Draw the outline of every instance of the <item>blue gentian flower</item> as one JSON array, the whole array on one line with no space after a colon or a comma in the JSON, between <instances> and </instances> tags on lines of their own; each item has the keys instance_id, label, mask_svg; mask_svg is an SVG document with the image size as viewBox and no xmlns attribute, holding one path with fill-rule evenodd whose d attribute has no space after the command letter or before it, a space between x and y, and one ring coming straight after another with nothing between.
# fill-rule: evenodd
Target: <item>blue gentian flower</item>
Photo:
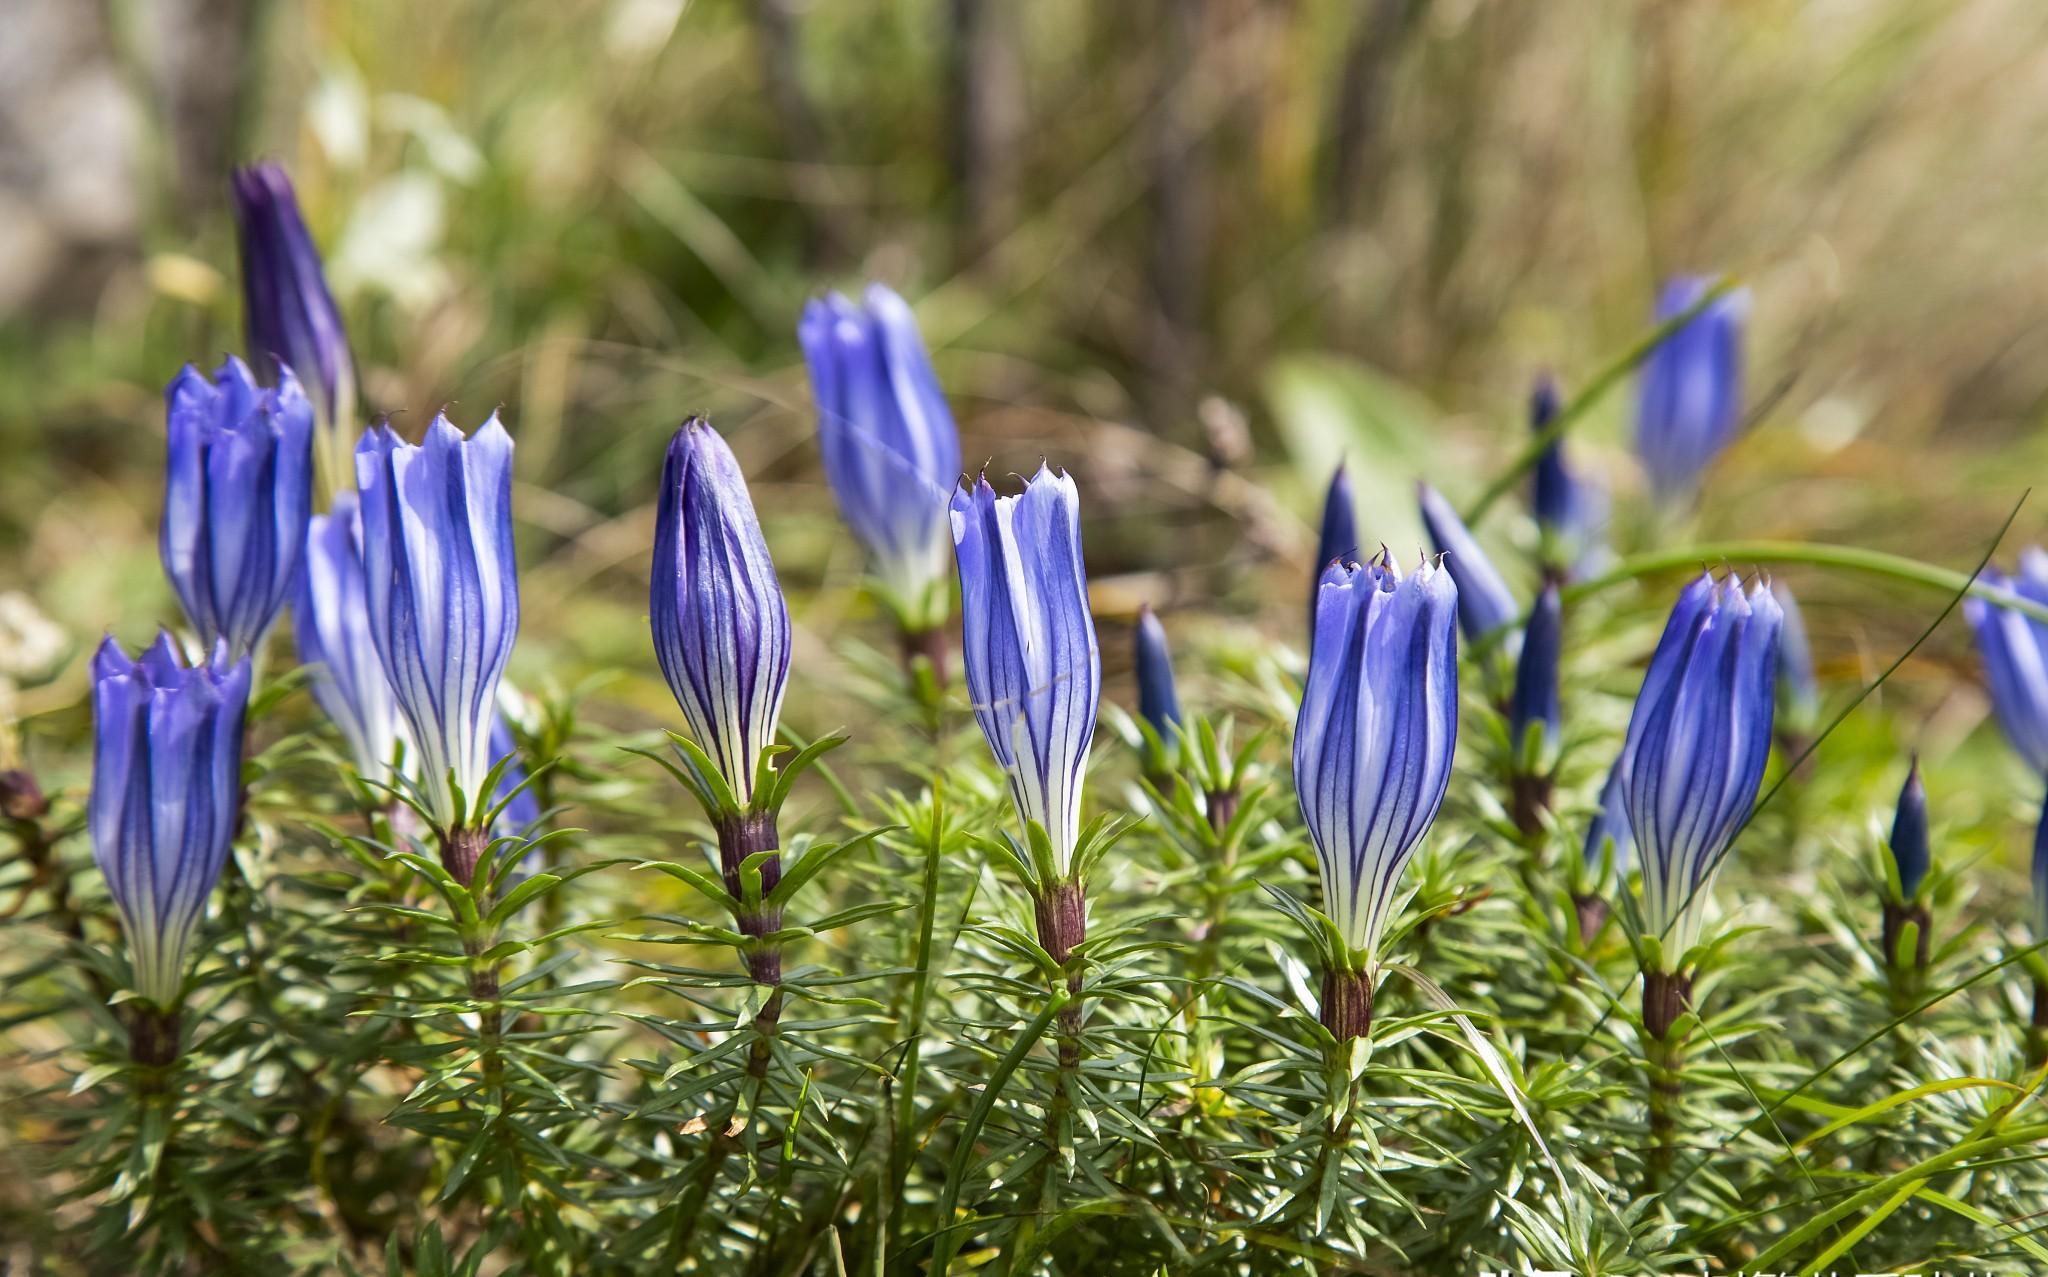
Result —
<instances>
[{"instance_id":1,"label":"blue gentian flower","mask_svg":"<svg viewBox=\"0 0 2048 1277\"><path fill-rule=\"evenodd\" d=\"M1782 712L1787 730L1804 734L1816 726L1820 711L1820 699L1813 658L1802 613L1790 589L1783 582L1773 582L1772 589L1783 618L1779 650L1779 688Z\"/></svg>"},{"instance_id":2,"label":"blue gentian flower","mask_svg":"<svg viewBox=\"0 0 2048 1277\"><path fill-rule=\"evenodd\" d=\"M1162 741L1170 742L1174 737L1173 729L1182 719L1165 631L1156 614L1148 604L1141 607L1134 638L1136 679L1138 686L1140 717L1149 724Z\"/></svg>"},{"instance_id":3,"label":"blue gentian flower","mask_svg":"<svg viewBox=\"0 0 2048 1277\"><path fill-rule=\"evenodd\" d=\"M1417 483L1421 515L1434 548L1443 558L1443 566L1455 581L1460 623L1468 642L1476 642L1519 619L1520 610L1506 584L1450 504L1428 483Z\"/></svg>"},{"instance_id":4,"label":"blue gentian flower","mask_svg":"<svg viewBox=\"0 0 2048 1277\"><path fill-rule=\"evenodd\" d=\"M984 475L954 494L950 509L962 595L964 664L977 722L1008 782L1019 818L1043 827L1059 874L1068 874L1079 837L1081 797L1100 695L1100 654L1088 597L1080 534L1078 489L1070 477L1043 465L1018 497L998 497Z\"/></svg>"},{"instance_id":5,"label":"blue gentian flower","mask_svg":"<svg viewBox=\"0 0 2048 1277\"><path fill-rule=\"evenodd\" d=\"M1560 660L1562 645L1562 606L1559 588L1553 583L1546 585L1538 597L1527 626L1518 658L1509 715L1510 743L1520 751L1532 727L1540 725L1541 740L1547 749L1555 749L1561 730Z\"/></svg>"},{"instance_id":6,"label":"blue gentian flower","mask_svg":"<svg viewBox=\"0 0 2048 1277\"><path fill-rule=\"evenodd\" d=\"M1354 560L1358 557L1359 541L1356 519L1356 499L1346 466L1340 463L1333 474L1327 489L1319 528L1318 559L1316 570L1316 584L1311 596L1319 594L1322 570L1333 562Z\"/></svg>"},{"instance_id":7,"label":"blue gentian flower","mask_svg":"<svg viewBox=\"0 0 2048 1277\"><path fill-rule=\"evenodd\" d=\"M1964 601L1965 614L1973 630L1986 676L1993 709L2012 747L2037 774L2048 775L2048 626L2016 610L1974 596ZM2009 577L1988 566L1979 577L1983 584L2037 604L2048 604L2048 554L2036 546L2022 551L2018 576Z\"/></svg>"},{"instance_id":8,"label":"blue gentian flower","mask_svg":"<svg viewBox=\"0 0 2048 1277\"><path fill-rule=\"evenodd\" d=\"M1320 523L1317 558L1311 576L1311 594L1309 606L1309 623L1312 636L1315 626L1315 617L1323 572L1332 562L1352 562L1359 556L1359 538L1356 519L1356 499L1345 465L1340 463L1328 484Z\"/></svg>"},{"instance_id":9,"label":"blue gentian flower","mask_svg":"<svg viewBox=\"0 0 2048 1277\"><path fill-rule=\"evenodd\" d=\"M1656 492L1665 498L1692 492L1708 465L1733 439L1742 419L1743 329L1748 303L1746 291L1724 293L1669 336L1650 354L1642 369L1637 422L1637 448ZM1681 277L1670 280L1661 292L1656 309L1658 323L1666 323L1696 305L1712 285L1708 279Z\"/></svg>"},{"instance_id":10,"label":"blue gentian flower","mask_svg":"<svg viewBox=\"0 0 2048 1277\"><path fill-rule=\"evenodd\" d=\"M1561 440L1553 440L1538 457L1533 476L1533 507L1538 522L1548 530L1571 523L1576 502L1576 484L1564 460ZM1561 395L1556 381L1549 373L1538 375L1530 396L1529 414L1532 431L1539 436L1552 425L1561 410Z\"/></svg>"},{"instance_id":11,"label":"blue gentian flower","mask_svg":"<svg viewBox=\"0 0 2048 1277\"><path fill-rule=\"evenodd\" d=\"M450 778L465 798L465 819L478 819L489 800L481 789L492 764L489 743L497 689L519 625L519 596L510 507L513 443L494 413L468 440L442 415L435 418L420 446L408 445L383 425L366 432L355 453L370 634L419 760L419 776L429 810L446 833L454 823L457 809Z\"/></svg>"},{"instance_id":12,"label":"blue gentian flower","mask_svg":"<svg viewBox=\"0 0 2048 1277\"><path fill-rule=\"evenodd\" d=\"M1543 540L1547 570L1556 575L1584 575L1592 569L1601 552L1601 540L1608 513L1604 494L1594 483L1572 472L1567 463L1561 438L1546 446L1534 467L1533 510ZM1537 435L1549 428L1562 408L1556 380L1546 373L1539 377L1529 399L1531 428Z\"/></svg>"},{"instance_id":13,"label":"blue gentian flower","mask_svg":"<svg viewBox=\"0 0 2048 1277\"><path fill-rule=\"evenodd\" d=\"M886 598L907 630L927 630L943 623L947 610L948 498L961 474L958 434L909 305L889 288L871 283L859 307L837 293L808 303L798 329L819 413L819 434L827 477L844 519L868 550Z\"/></svg>"},{"instance_id":14,"label":"blue gentian flower","mask_svg":"<svg viewBox=\"0 0 2048 1277\"><path fill-rule=\"evenodd\" d=\"M1630 720L1622 762L1627 820L1637 846L1642 873L1643 919L1647 934L1661 939L1666 963L1676 963L1696 943L1707 892L1734 838L1751 813L1771 746L1781 613L1766 583L1745 591L1733 578L1718 583L1705 573L1682 592L1649 665Z\"/></svg>"},{"instance_id":15,"label":"blue gentian flower","mask_svg":"<svg viewBox=\"0 0 2048 1277\"><path fill-rule=\"evenodd\" d=\"M520 790L529 777L518 743L503 713L495 713L488 742L492 766L509 757L511 761L503 770L492 798L493 804L505 801L509 794L512 799L499 816L498 832L513 836L530 829L540 820L539 798L531 786Z\"/></svg>"},{"instance_id":16,"label":"blue gentian flower","mask_svg":"<svg viewBox=\"0 0 2048 1277\"><path fill-rule=\"evenodd\" d=\"M291 593L301 560L311 508L311 410L290 370L282 370L276 389L260 388L242 361L230 357L211 380L188 364L165 389L169 443L160 549L164 568L187 615L208 647L223 639L235 657L253 653Z\"/></svg>"},{"instance_id":17,"label":"blue gentian flower","mask_svg":"<svg viewBox=\"0 0 2048 1277\"><path fill-rule=\"evenodd\" d=\"M1965 600L1965 615L1973 629L1995 714L2012 748L2038 776L2048 777L2048 627L2015 609L1975 596ZM2010 576L1988 566L1980 575L1981 583L2032 603L2048 605L2048 553L2032 545L2021 552L2018 575ZM2036 937L2048 939L2048 806L2044 809L2036 834L2032 867Z\"/></svg>"},{"instance_id":18,"label":"blue gentian flower","mask_svg":"<svg viewBox=\"0 0 2048 1277\"><path fill-rule=\"evenodd\" d=\"M1325 910L1354 954L1362 954L1369 970L1395 900L1402 869L1438 811L1447 787L1455 745L1458 705L1455 618L1460 590L1447 572L1426 562L1405 579L1384 555L1369 565L1331 564L1323 574L1308 678L1296 726L1292 761L1300 806L1318 854Z\"/></svg>"},{"instance_id":19,"label":"blue gentian flower","mask_svg":"<svg viewBox=\"0 0 2048 1277\"><path fill-rule=\"evenodd\" d=\"M787 607L743 474L724 439L703 418L690 418L673 435L664 463L651 575L650 609L653 638L660 665L696 741L709 755L740 805L750 803L761 752L774 744L792 649L792 630Z\"/></svg>"},{"instance_id":20,"label":"blue gentian flower","mask_svg":"<svg viewBox=\"0 0 2048 1277\"><path fill-rule=\"evenodd\" d=\"M358 776L390 784L388 773L403 736L400 714L372 635L357 497L352 489L337 496L330 514L312 516L306 535L306 557L294 605L294 625L300 661L309 667L314 698L345 738Z\"/></svg>"},{"instance_id":21,"label":"blue gentian flower","mask_svg":"<svg viewBox=\"0 0 2048 1277\"><path fill-rule=\"evenodd\" d=\"M2044 809L2044 816L2037 825L2031 865L2031 873L2034 935L2037 940L2048 940L2048 809Z\"/></svg>"},{"instance_id":22,"label":"blue gentian flower","mask_svg":"<svg viewBox=\"0 0 2048 1277\"><path fill-rule=\"evenodd\" d=\"M261 361L275 359L290 367L311 395L322 440L318 455L322 479L331 492L339 493L355 483L348 442L354 430L355 378L351 354L340 316L326 282L319 254L305 226L291 183L280 165L263 163L236 170L230 183L241 265L248 350Z\"/></svg>"},{"instance_id":23,"label":"blue gentian flower","mask_svg":"<svg viewBox=\"0 0 2048 1277\"><path fill-rule=\"evenodd\" d=\"M1599 809L1589 824L1582 852L1583 862L1590 867L1597 867L1602 860L1608 840L1614 841L1613 865L1617 875L1624 875L1634 844L1626 809L1626 786L1620 760L1617 760L1603 786Z\"/></svg>"},{"instance_id":24,"label":"blue gentian flower","mask_svg":"<svg viewBox=\"0 0 2048 1277\"><path fill-rule=\"evenodd\" d=\"M192 936L223 867L238 819L244 723L251 676L247 658L231 658L225 644L216 644L211 660L188 667L166 634L134 661L109 637L92 662L95 747L94 773L88 814L95 859L107 881L128 938L136 992L162 1010L173 1010L179 1000Z\"/></svg>"},{"instance_id":25,"label":"blue gentian flower","mask_svg":"<svg viewBox=\"0 0 2048 1277\"><path fill-rule=\"evenodd\" d=\"M1915 759L1899 794L1889 845L1899 878L1902 898L1910 902L1917 894L1931 867L1931 854L1925 788Z\"/></svg>"}]
</instances>

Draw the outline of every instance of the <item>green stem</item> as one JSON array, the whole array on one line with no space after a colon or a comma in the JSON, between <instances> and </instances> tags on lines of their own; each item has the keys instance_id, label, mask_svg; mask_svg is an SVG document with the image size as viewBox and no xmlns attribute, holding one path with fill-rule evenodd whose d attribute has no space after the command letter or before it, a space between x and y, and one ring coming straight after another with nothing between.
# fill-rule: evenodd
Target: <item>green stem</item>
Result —
<instances>
[{"instance_id":1,"label":"green stem","mask_svg":"<svg viewBox=\"0 0 2048 1277\"><path fill-rule=\"evenodd\" d=\"M916 1117L916 1098L921 1069L921 1049L930 980L930 965L935 933L935 917L945 829L940 793L935 786L932 799L932 822L926 842L921 887L916 966L909 1005L905 1055L900 1071L895 1128L890 1153L891 1203L901 1203L908 1174Z\"/></svg>"},{"instance_id":2,"label":"green stem","mask_svg":"<svg viewBox=\"0 0 2048 1277\"><path fill-rule=\"evenodd\" d=\"M1059 1168L1062 1133L1073 1110L1073 1081L1080 1067L1082 1016L1080 971L1071 969L1073 950L1085 938L1085 892L1079 880L1055 883L1038 896L1036 911L1040 943L1067 970L1063 981L1057 976L1049 982L1048 994L1060 1008L1055 1019L1056 1069L1042 1129L1046 1155L1040 1167L1036 1213L1024 1219L1009 1246L1005 1272L1013 1271L1018 1258L1028 1253L1039 1220L1053 1218L1059 1210Z\"/></svg>"},{"instance_id":3,"label":"green stem","mask_svg":"<svg viewBox=\"0 0 2048 1277\"><path fill-rule=\"evenodd\" d=\"M1341 1173L1344 1150L1349 1141L1356 1101L1357 1081L1350 1072L1347 1050L1330 1055L1323 1070L1326 1108L1323 1135L1317 1150L1314 1176L1315 1192L1298 1196L1297 1201L1313 1214L1324 1195L1324 1188L1333 1172Z\"/></svg>"},{"instance_id":4,"label":"green stem","mask_svg":"<svg viewBox=\"0 0 2048 1277\"><path fill-rule=\"evenodd\" d=\"M985 1083L961 1128L934 1219L938 1222L934 1253L928 1271L931 1277L946 1277L966 1226L955 1221L959 1197L968 1174L968 1164L973 1160L980 1132L1015 1071L1059 1015L1066 1009L1071 995L1059 989L1022 1033Z\"/></svg>"},{"instance_id":5,"label":"green stem","mask_svg":"<svg viewBox=\"0 0 2048 1277\"><path fill-rule=\"evenodd\" d=\"M1651 1142L1647 1172L1647 1188L1654 1193L1665 1186L1673 1165L1678 1142L1679 1110L1683 1095L1682 1044L1678 1041L1651 1039L1647 1044L1649 1129Z\"/></svg>"},{"instance_id":6,"label":"green stem","mask_svg":"<svg viewBox=\"0 0 2048 1277\"><path fill-rule=\"evenodd\" d=\"M743 1109L750 1114L757 1108L771 1061L783 998L782 989L774 987L752 1023L755 1036L749 1050L745 1082L719 1120L696 1176L677 1199L665 1264L680 1263L695 1232L720 1169L741 1141L735 1126Z\"/></svg>"},{"instance_id":7,"label":"green stem","mask_svg":"<svg viewBox=\"0 0 2048 1277\"><path fill-rule=\"evenodd\" d=\"M487 1089L494 1094L502 1087L503 1062L501 1057L503 1020L503 1008L499 1002L501 963L487 960L481 956L491 945L488 937L466 937L464 946L468 961L467 977L471 996L478 1004L478 1051Z\"/></svg>"},{"instance_id":8,"label":"green stem","mask_svg":"<svg viewBox=\"0 0 2048 1277\"><path fill-rule=\"evenodd\" d=\"M1543 430L1534 435L1512 464L1496 478L1467 511L1464 522L1475 527L1492 505L1521 479L1553 445L1668 338L1737 285L1731 276L1716 281L1693 305L1655 327L1619 357L1600 370Z\"/></svg>"},{"instance_id":9,"label":"green stem","mask_svg":"<svg viewBox=\"0 0 2048 1277\"><path fill-rule=\"evenodd\" d=\"M1648 1125L1651 1144L1647 1161L1647 1189L1659 1192L1668 1181L1677 1149L1683 1087L1682 1064L1686 1033L1678 1032L1677 1023L1691 1005L1691 977L1680 973L1645 970L1643 994L1643 1023L1648 1089Z\"/></svg>"},{"instance_id":10,"label":"green stem","mask_svg":"<svg viewBox=\"0 0 2048 1277\"><path fill-rule=\"evenodd\" d=\"M1954 596L1963 593L2018 611L2037 621L2048 624L2048 607L1978 580L1973 575L1874 550L1830 544L1767 540L1716 541L1628 557L1597 577L1566 588L1563 595L1567 603L1642 577L1714 562L1800 564L1858 572L1922 586Z\"/></svg>"},{"instance_id":11,"label":"green stem","mask_svg":"<svg viewBox=\"0 0 2048 1277\"><path fill-rule=\"evenodd\" d=\"M1188 983L1180 1007L1191 1035L1199 1024L1204 991L1209 982L1223 967L1222 942L1235 871L1235 848L1222 849L1220 860L1213 863L1203 880L1205 907L1189 960Z\"/></svg>"}]
</instances>

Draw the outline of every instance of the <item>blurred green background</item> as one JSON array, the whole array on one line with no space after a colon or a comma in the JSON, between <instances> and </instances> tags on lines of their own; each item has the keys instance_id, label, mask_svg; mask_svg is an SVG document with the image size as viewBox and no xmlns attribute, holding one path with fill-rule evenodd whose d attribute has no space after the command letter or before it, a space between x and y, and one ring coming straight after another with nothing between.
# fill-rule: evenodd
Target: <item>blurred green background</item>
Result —
<instances>
[{"instance_id":1,"label":"blurred green background","mask_svg":"<svg viewBox=\"0 0 2048 1277\"><path fill-rule=\"evenodd\" d=\"M1524 442L1523 397L1541 367L1573 389L1642 335L1657 280L1675 270L1734 273L1752 290L1748 434L1717 466L1698 511L1649 511L1626 445L1632 393L1610 395L1573 439L1577 462L1615 488L1621 548L1732 534L1858 543L1968 569L2042 466L2048 287L2048 9L2030 0L1583 0L1571 4L1475 0L626 0L500 3L9 0L0 57L0 598L0 646L33 763L77 776L84 652L104 629L134 642L177 612L155 562L164 383L186 359L211 365L242 344L226 167L267 156L290 168L345 311L370 405L415 432L443 405L466 428L500 405L517 439L525 622L512 676L528 684L619 668L590 712L642 724L672 718L643 626L653 490L666 433L688 413L708 412L746 465L801 626L791 715L801 732L838 725L848 637L882 641L821 481L794 322L807 295L879 277L916 305L973 462L1027 473L1042 455L1077 472L1115 700L1129 614L1150 599L1179 632L1224 646L1297 640L1321 484L1341 455L1362 479L1364 535L1413 554L1415 477L1468 501ZM1925 751L1940 812L2022 825L2034 796L1992 736L1959 617L1884 690L1869 773L1895 785L1898 749ZM1904 586L1794 571L1834 705L1883 667L1945 602ZM1527 518L1504 505L1482 534L1526 590ZM2039 538L2048 505L2023 510L2015 537Z\"/></svg>"}]
</instances>

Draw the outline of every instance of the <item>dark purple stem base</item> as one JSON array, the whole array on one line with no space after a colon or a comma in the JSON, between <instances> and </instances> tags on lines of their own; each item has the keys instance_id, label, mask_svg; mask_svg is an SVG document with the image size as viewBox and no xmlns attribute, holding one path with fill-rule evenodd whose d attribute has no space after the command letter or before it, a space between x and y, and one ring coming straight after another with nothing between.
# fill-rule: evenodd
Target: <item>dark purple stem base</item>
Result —
<instances>
[{"instance_id":1,"label":"dark purple stem base","mask_svg":"<svg viewBox=\"0 0 2048 1277\"><path fill-rule=\"evenodd\" d=\"M1368 1037L1372 1021L1374 993L1372 982L1367 973L1345 970L1326 970L1322 987L1321 1008L1321 1022L1341 1042Z\"/></svg>"},{"instance_id":2,"label":"dark purple stem base","mask_svg":"<svg viewBox=\"0 0 2048 1277\"><path fill-rule=\"evenodd\" d=\"M1925 904L1901 904L1885 901L1882 908L1882 943L1884 960L1887 966L1895 965L1900 940L1908 923L1916 923L1918 928L1912 963L1915 968L1924 970L1930 962L1931 915Z\"/></svg>"},{"instance_id":3,"label":"dark purple stem base","mask_svg":"<svg viewBox=\"0 0 2048 1277\"><path fill-rule=\"evenodd\" d=\"M763 937L781 929L782 915L780 908L765 905L746 907L742 867L747 858L762 852L778 852L761 863L761 892L764 902L780 881L779 835L774 813L749 811L720 821L717 826L721 866L727 889L735 903L740 905L736 923L741 933L750 937ZM758 943L747 954L748 973L760 985L777 986L782 979L780 946Z\"/></svg>"},{"instance_id":4,"label":"dark purple stem base","mask_svg":"<svg viewBox=\"0 0 2048 1277\"><path fill-rule=\"evenodd\" d=\"M899 647L902 664L906 673L914 674L917 661L920 657L929 663L934 683L941 688L946 687L948 676L948 652L947 635L942 627L914 631L899 632Z\"/></svg>"},{"instance_id":5,"label":"dark purple stem base","mask_svg":"<svg viewBox=\"0 0 2048 1277\"><path fill-rule=\"evenodd\" d=\"M163 1069L178 1058L181 1013L163 1011L150 1006L136 1005L128 1021L130 1057L135 1064L150 1069Z\"/></svg>"}]
</instances>

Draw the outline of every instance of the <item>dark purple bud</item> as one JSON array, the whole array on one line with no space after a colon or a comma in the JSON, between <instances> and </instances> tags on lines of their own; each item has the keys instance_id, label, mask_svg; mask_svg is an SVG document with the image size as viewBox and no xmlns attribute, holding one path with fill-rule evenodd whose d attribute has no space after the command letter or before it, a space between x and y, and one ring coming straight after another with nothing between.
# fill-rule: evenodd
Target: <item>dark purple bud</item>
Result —
<instances>
[{"instance_id":1,"label":"dark purple bud","mask_svg":"<svg viewBox=\"0 0 2048 1277\"><path fill-rule=\"evenodd\" d=\"M1903 898L1910 901L1916 896L1931 866L1931 858L1926 797L1916 759L1899 794L1889 847L1897 869Z\"/></svg>"},{"instance_id":2,"label":"dark purple bud","mask_svg":"<svg viewBox=\"0 0 2048 1277\"><path fill-rule=\"evenodd\" d=\"M1545 747L1555 748L1561 727L1560 662L1562 635L1561 596L1555 583L1546 585L1538 597L1528 623L1519 657L1510 709L1511 745L1520 751L1533 724L1540 724Z\"/></svg>"},{"instance_id":3,"label":"dark purple bud","mask_svg":"<svg viewBox=\"0 0 2048 1277\"><path fill-rule=\"evenodd\" d=\"M1567 463L1562 440L1554 440L1539 458L1534 470L1533 512L1543 535L1547 571L1571 575L1585 575L1600 556L1608 510L1604 493L1595 483L1573 472ZM1540 434L1554 422L1562 404L1555 380L1546 373L1539 377L1530 399L1531 430Z\"/></svg>"},{"instance_id":4,"label":"dark purple bud","mask_svg":"<svg viewBox=\"0 0 2048 1277\"><path fill-rule=\"evenodd\" d=\"M1345 466L1340 463L1329 482L1321 519L1317 559L1312 571L1310 611L1310 631L1314 632L1317 599L1324 570L1333 562L1356 560L1359 544L1356 519L1356 500Z\"/></svg>"},{"instance_id":5,"label":"dark purple bud","mask_svg":"<svg viewBox=\"0 0 2048 1277\"><path fill-rule=\"evenodd\" d=\"M1141 608L1135 631L1135 667L1139 696L1139 713L1164 742L1173 740L1173 726L1181 722L1181 711L1164 627L1148 604Z\"/></svg>"},{"instance_id":6,"label":"dark purple bud","mask_svg":"<svg viewBox=\"0 0 2048 1277\"><path fill-rule=\"evenodd\" d=\"M1443 566L1455 583L1460 625L1468 642L1476 642L1518 619L1519 609L1509 588L1448 501L1426 482L1417 484L1421 515L1434 548L1443 558Z\"/></svg>"},{"instance_id":7,"label":"dark purple bud","mask_svg":"<svg viewBox=\"0 0 2048 1277\"><path fill-rule=\"evenodd\" d=\"M263 163L236 170L230 184L241 263L248 351L261 369L267 369L273 359L291 368L313 402L321 441L317 451L323 479L333 493L345 490L354 482L348 444L355 428L355 377L350 349L315 246L303 220L290 180L278 164Z\"/></svg>"}]
</instances>

